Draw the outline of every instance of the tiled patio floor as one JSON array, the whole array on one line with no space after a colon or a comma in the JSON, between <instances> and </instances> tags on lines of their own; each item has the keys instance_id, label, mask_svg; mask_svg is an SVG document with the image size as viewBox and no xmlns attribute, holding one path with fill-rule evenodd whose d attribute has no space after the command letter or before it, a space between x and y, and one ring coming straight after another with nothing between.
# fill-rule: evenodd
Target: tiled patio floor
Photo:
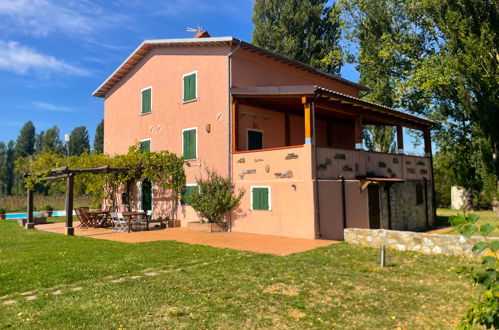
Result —
<instances>
[{"instance_id":1,"label":"tiled patio floor","mask_svg":"<svg viewBox=\"0 0 499 330\"><path fill-rule=\"evenodd\" d=\"M101 228L84 230L76 228L79 223L75 222L75 235L130 243L145 242L168 240L182 242L192 244L198 244L221 248L228 248L283 256L298 252L302 252L324 246L330 245L339 242L328 240L317 240L293 238L265 235L231 232L213 233L197 232L191 231L185 228L174 228L126 233L114 233L109 229ZM65 222L56 223L37 225L36 229L48 232L65 234Z\"/></svg>"}]
</instances>

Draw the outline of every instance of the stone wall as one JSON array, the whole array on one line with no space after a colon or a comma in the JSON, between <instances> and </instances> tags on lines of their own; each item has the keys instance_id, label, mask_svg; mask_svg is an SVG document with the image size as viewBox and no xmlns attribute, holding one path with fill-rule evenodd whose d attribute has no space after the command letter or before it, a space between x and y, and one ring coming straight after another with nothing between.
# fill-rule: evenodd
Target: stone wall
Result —
<instances>
[{"instance_id":1,"label":"stone wall","mask_svg":"<svg viewBox=\"0 0 499 330\"><path fill-rule=\"evenodd\" d=\"M396 230L415 230L428 228L427 221L430 227L435 224L435 218L433 209L432 180L409 180L404 182L392 184L381 189L380 193L381 219L381 228L389 228L388 223L388 196L390 197L391 229ZM417 195L417 185L419 187L422 199L418 200ZM425 192L425 183L426 185L426 195Z\"/></svg>"},{"instance_id":2,"label":"stone wall","mask_svg":"<svg viewBox=\"0 0 499 330\"><path fill-rule=\"evenodd\" d=\"M478 258L479 256L471 252L473 245L480 241L489 240L499 240L499 237L491 238L486 238L479 236L473 236L469 238L458 235L432 234L402 231L397 231L381 229L370 229L348 228L344 230L344 238L346 242L357 245L369 247L378 248L383 244L389 249L401 251L413 251L428 254L438 254L459 256L463 256L471 258Z\"/></svg>"}]
</instances>

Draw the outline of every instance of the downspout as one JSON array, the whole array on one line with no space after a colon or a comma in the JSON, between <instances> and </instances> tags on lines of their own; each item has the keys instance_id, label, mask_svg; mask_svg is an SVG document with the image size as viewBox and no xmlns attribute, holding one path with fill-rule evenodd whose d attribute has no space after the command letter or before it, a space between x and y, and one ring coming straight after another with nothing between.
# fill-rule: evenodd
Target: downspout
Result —
<instances>
[{"instance_id":1,"label":"downspout","mask_svg":"<svg viewBox=\"0 0 499 330\"><path fill-rule=\"evenodd\" d=\"M231 79L231 57L235 52L239 50L241 46L240 41L236 48L232 50L227 56L227 71L228 93L228 163L227 161L228 169L228 179L232 181L232 126L231 103L231 93L230 91L232 82ZM232 223L232 212L230 211L228 215L228 226L227 231L231 231Z\"/></svg>"},{"instance_id":2,"label":"downspout","mask_svg":"<svg viewBox=\"0 0 499 330\"><path fill-rule=\"evenodd\" d=\"M436 209L436 201L435 188L434 175L433 156L431 144L432 144L431 139L431 129L429 134L430 154L431 175L432 187L432 195L433 215L434 224L437 218Z\"/></svg>"},{"instance_id":3,"label":"downspout","mask_svg":"<svg viewBox=\"0 0 499 330\"><path fill-rule=\"evenodd\" d=\"M428 209L428 195L427 178L425 177L423 178L424 184L424 189L425 207L425 215L426 227L429 228L429 224Z\"/></svg>"},{"instance_id":4,"label":"downspout","mask_svg":"<svg viewBox=\"0 0 499 330\"><path fill-rule=\"evenodd\" d=\"M346 203L345 184L345 178L342 176L340 176L341 180L341 184L342 200L342 213L343 229L346 229L347 227L347 220Z\"/></svg>"},{"instance_id":5,"label":"downspout","mask_svg":"<svg viewBox=\"0 0 499 330\"><path fill-rule=\"evenodd\" d=\"M314 207L315 207L316 220L317 232L318 237L322 237L321 230L320 211L320 207L318 177L318 166L316 136L316 129L315 106L315 102L317 98L317 95L315 95L312 104L312 120L313 136L312 147L314 155L314 163L313 167L314 169L315 197L314 201L315 203Z\"/></svg>"}]
</instances>

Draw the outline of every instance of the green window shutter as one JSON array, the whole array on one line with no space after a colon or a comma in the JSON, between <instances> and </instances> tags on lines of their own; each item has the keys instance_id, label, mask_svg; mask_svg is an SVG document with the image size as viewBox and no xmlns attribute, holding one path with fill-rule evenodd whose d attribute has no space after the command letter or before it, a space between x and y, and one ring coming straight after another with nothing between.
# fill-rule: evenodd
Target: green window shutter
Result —
<instances>
[{"instance_id":1,"label":"green window shutter","mask_svg":"<svg viewBox=\"0 0 499 330\"><path fill-rule=\"evenodd\" d=\"M191 205L190 200L190 198L193 192L197 189L198 189L198 186L184 186L181 197L181 204L184 205Z\"/></svg>"},{"instance_id":2,"label":"green window shutter","mask_svg":"<svg viewBox=\"0 0 499 330\"><path fill-rule=\"evenodd\" d=\"M196 149L196 135L197 131L195 130L191 130L190 133L190 151L191 159L195 159L197 158Z\"/></svg>"},{"instance_id":3,"label":"green window shutter","mask_svg":"<svg viewBox=\"0 0 499 330\"><path fill-rule=\"evenodd\" d=\"M269 210L269 189L267 188L253 188L253 194L252 192L253 202L253 209L256 210Z\"/></svg>"},{"instance_id":4,"label":"green window shutter","mask_svg":"<svg viewBox=\"0 0 499 330\"><path fill-rule=\"evenodd\" d=\"M142 93L142 114L150 113L152 106L151 108L152 102L151 97L152 95L150 87L149 89L143 90Z\"/></svg>"},{"instance_id":5,"label":"green window shutter","mask_svg":"<svg viewBox=\"0 0 499 330\"><path fill-rule=\"evenodd\" d=\"M184 159L189 159L189 155L190 137L190 131L183 131L183 155Z\"/></svg>"},{"instance_id":6,"label":"green window shutter","mask_svg":"<svg viewBox=\"0 0 499 330\"><path fill-rule=\"evenodd\" d=\"M191 129L193 130L189 130L183 131L183 155L184 159L195 159L197 158L196 145L196 129Z\"/></svg>"},{"instance_id":7,"label":"green window shutter","mask_svg":"<svg viewBox=\"0 0 499 330\"><path fill-rule=\"evenodd\" d=\"M190 74L189 90L190 88L190 100L192 100L196 99L196 74L192 74L191 76Z\"/></svg>"},{"instance_id":8,"label":"green window shutter","mask_svg":"<svg viewBox=\"0 0 499 330\"><path fill-rule=\"evenodd\" d=\"M190 93L189 84L190 76L184 76L183 79L183 100L184 102L189 100L189 91Z\"/></svg>"},{"instance_id":9,"label":"green window shutter","mask_svg":"<svg viewBox=\"0 0 499 330\"><path fill-rule=\"evenodd\" d=\"M145 140L147 141L141 141L140 144L140 148L141 152L150 152L150 140Z\"/></svg>"}]
</instances>

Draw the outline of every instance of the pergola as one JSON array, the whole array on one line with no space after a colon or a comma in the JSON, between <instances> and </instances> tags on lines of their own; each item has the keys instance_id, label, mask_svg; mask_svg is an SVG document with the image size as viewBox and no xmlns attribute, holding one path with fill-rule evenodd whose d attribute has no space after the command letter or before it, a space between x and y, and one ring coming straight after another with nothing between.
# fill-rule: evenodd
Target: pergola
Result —
<instances>
[{"instance_id":1,"label":"pergola","mask_svg":"<svg viewBox=\"0 0 499 330\"><path fill-rule=\"evenodd\" d=\"M105 166L93 168L75 169L71 169L67 166L65 167L55 168L50 171L47 176L42 178L42 181L64 179L66 179L66 198L65 202L66 216L66 235L74 235L73 218L74 185L74 176L80 174L107 174L113 172L124 172L129 170L126 168L114 168L109 166ZM33 203L34 191L30 189L27 193L27 218L26 229L34 229L33 212Z\"/></svg>"}]
</instances>

